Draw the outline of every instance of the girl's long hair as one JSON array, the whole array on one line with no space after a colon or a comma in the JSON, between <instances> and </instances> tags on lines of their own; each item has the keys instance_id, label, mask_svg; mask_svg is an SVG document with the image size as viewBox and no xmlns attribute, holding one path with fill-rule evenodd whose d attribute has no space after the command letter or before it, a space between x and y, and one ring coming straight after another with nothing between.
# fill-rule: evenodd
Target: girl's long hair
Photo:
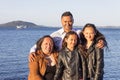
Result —
<instances>
[{"instance_id":1,"label":"girl's long hair","mask_svg":"<svg viewBox=\"0 0 120 80\"><path fill-rule=\"evenodd\" d=\"M84 28L91 27L94 29L95 33L94 41L95 45L101 38L104 42L104 46L108 47L107 44L107 42L104 35L97 30L95 25L90 23L89 23L85 25L82 30L79 36L80 36L80 43L79 48L81 52L85 55L84 53L86 53L86 45L87 41L84 36L83 31L86 29Z\"/></svg>"}]
</instances>

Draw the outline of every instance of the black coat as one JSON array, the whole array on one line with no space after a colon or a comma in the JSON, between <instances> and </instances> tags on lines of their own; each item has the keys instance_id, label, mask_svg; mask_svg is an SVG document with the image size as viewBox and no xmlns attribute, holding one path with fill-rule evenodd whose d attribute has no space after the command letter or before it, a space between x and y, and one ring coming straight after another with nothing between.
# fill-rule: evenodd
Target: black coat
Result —
<instances>
[{"instance_id":1,"label":"black coat","mask_svg":"<svg viewBox=\"0 0 120 80\"><path fill-rule=\"evenodd\" d=\"M88 75L90 78L90 80L103 80L103 76L104 72L103 67L104 69L104 56L103 49L97 48L95 44L93 43L89 48L87 51L88 57L86 59L87 69L89 70L86 70L88 74Z\"/></svg>"},{"instance_id":2,"label":"black coat","mask_svg":"<svg viewBox=\"0 0 120 80\"><path fill-rule=\"evenodd\" d=\"M69 51L66 47L66 49L64 49L59 52L58 63L57 69L56 72L54 79L55 80L60 80L58 79L62 78L62 80L79 80L79 79L84 77L85 73L84 75L83 71L85 68L84 69L82 68L86 66L84 65L83 67L83 64L86 64L81 62L81 57L77 48L73 51ZM85 80L84 78L83 80Z\"/></svg>"}]
</instances>

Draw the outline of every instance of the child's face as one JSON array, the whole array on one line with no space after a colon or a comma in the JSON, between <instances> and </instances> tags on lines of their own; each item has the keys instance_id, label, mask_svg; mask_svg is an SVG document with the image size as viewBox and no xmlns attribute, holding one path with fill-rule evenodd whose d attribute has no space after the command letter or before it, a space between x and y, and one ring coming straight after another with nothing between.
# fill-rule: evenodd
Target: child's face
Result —
<instances>
[{"instance_id":1,"label":"child's face","mask_svg":"<svg viewBox=\"0 0 120 80\"><path fill-rule=\"evenodd\" d=\"M95 34L95 32L93 28L91 27L86 27L84 31L83 32L84 36L87 41L93 41Z\"/></svg>"},{"instance_id":2,"label":"child's face","mask_svg":"<svg viewBox=\"0 0 120 80\"><path fill-rule=\"evenodd\" d=\"M65 39L65 40L67 44L67 48L69 48L70 50L70 48L73 49L74 49L75 45L76 47L77 41L77 36L73 34L74 35L69 35L69 37Z\"/></svg>"}]
</instances>

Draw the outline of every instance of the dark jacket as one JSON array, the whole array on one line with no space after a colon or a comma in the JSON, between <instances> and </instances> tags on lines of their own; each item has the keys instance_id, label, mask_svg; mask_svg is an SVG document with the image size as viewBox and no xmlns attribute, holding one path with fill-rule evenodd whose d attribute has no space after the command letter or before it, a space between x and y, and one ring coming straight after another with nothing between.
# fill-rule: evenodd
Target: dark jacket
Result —
<instances>
[{"instance_id":1,"label":"dark jacket","mask_svg":"<svg viewBox=\"0 0 120 80\"><path fill-rule=\"evenodd\" d=\"M77 48L73 51L70 51L66 48L64 49L59 52L58 63L57 69L56 72L54 79L55 80L60 80L62 77L62 80L80 80L78 79L83 78L83 75L85 75L82 71L82 67L83 69L81 59L79 52ZM85 80L84 78L83 80Z\"/></svg>"},{"instance_id":2,"label":"dark jacket","mask_svg":"<svg viewBox=\"0 0 120 80\"><path fill-rule=\"evenodd\" d=\"M104 72L103 67L104 69L104 58L103 49L98 48L94 45L96 44L94 42L89 48L87 51L88 58L87 56L86 60L87 64L88 68L87 66L88 70L86 70L88 74L88 75L90 78L90 80L103 80L103 76Z\"/></svg>"}]
</instances>

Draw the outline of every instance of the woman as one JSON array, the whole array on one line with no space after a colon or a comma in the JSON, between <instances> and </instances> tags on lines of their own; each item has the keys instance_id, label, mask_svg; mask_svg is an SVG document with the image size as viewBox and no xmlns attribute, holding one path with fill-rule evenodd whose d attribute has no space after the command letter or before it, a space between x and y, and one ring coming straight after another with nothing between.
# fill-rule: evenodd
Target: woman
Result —
<instances>
[{"instance_id":1,"label":"woman","mask_svg":"<svg viewBox=\"0 0 120 80\"><path fill-rule=\"evenodd\" d=\"M63 40L62 47L61 51L59 52L58 63L57 69L56 72L54 79L55 80L60 80L62 77L62 80L85 80L84 77L84 73L82 73L86 71L83 71L85 68L81 66L85 63L83 61L81 64L81 60L80 55L78 50L79 38L77 34L75 33L77 32L71 31L69 32L68 32L65 36Z\"/></svg>"},{"instance_id":2,"label":"woman","mask_svg":"<svg viewBox=\"0 0 120 80\"><path fill-rule=\"evenodd\" d=\"M47 35L43 37L38 40L36 44L37 44L37 47L35 53L36 54L35 59L33 62L29 62L29 71L28 80L53 80L53 79L56 69L57 60L58 54L55 50L55 46L53 40L50 36Z\"/></svg>"},{"instance_id":3,"label":"woman","mask_svg":"<svg viewBox=\"0 0 120 80\"><path fill-rule=\"evenodd\" d=\"M79 44L80 51L84 56L85 57L87 70L86 69L87 73L87 80L103 80L103 76L104 70L103 71L104 65L104 56L103 52L104 53L103 49L95 47L97 46L94 45L96 45L98 40L100 39L104 40L105 46L107 46L107 43L105 39L104 35L101 34L96 28L94 24L91 24L89 23L85 25L80 34L80 46Z\"/></svg>"}]
</instances>

